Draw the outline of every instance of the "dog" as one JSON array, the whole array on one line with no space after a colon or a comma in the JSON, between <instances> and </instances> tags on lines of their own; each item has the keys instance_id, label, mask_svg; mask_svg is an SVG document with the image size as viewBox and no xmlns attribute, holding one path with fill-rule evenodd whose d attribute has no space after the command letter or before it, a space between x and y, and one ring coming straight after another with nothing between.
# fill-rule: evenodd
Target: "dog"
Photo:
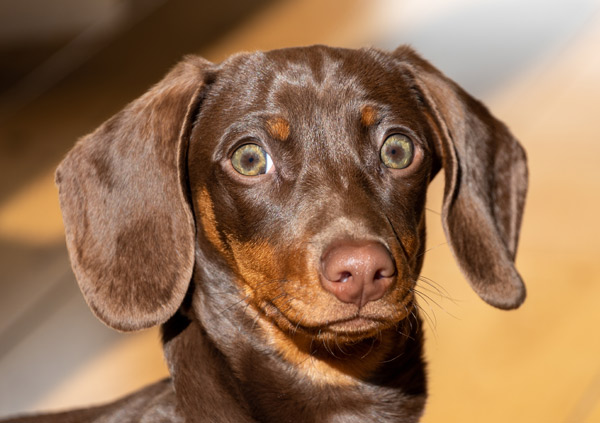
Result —
<instances>
[{"instance_id":1,"label":"dog","mask_svg":"<svg viewBox=\"0 0 600 423\"><path fill-rule=\"evenodd\" d=\"M406 45L390 53L371 48L358 50L314 46L234 55L219 65L194 56L186 57L158 84L76 144L57 169L56 177L71 263L83 295L96 316L111 328L129 332L161 324L165 355L171 377L109 405L56 414L10 420L23 422L418 422L423 412L427 394L422 327L414 295L425 253L425 203L428 184L443 169L445 185L441 217L448 244L469 284L485 302L502 309L515 309L525 300L525 287L514 265L527 187L527 164L524 150L505 125L492 116L487 109Z\"/></svg>"}]
</instances>

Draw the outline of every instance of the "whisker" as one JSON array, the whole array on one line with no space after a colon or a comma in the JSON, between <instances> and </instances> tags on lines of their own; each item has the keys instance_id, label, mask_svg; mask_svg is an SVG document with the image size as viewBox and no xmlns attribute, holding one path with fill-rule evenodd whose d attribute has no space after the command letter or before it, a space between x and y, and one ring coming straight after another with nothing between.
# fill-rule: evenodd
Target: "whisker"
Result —
<instances>
[{"instance_id":1,"label":"whisker","mask_svg":"<svg viewBox=\"0 0 600 423\"><path fill-rule=\"evenodd\" d=\"M335 343L338 350L343 354L347 356L352 355L349 353L345 352L342 346L340 346L339 341L336 336L335 340Z\"/></svg>"},{"instance_id":2,"label":"whisker","mask_svg":"<svg viewBox=\"0 0 600 423\"><path fill-rule=\"evenodd\" d=\"M451 313L444 307L428 295L427 294L422 292L415 288L414 292L429 305L429 300L441 310L452 317L457 318L456 316Z\"/></svg>"},{"instance_id":3,"label":"whisker","mask_svg":"<svg viewBox=\"0 0 600 423\"><path fill-rule=\"evenodd\" d=\"M254 317L252 326L251 327L251 332L254 332L255 329L257 324L258 324L260 317L260 312L256 311L255 317Z\"/></svg>"},{"instance_id":4,"label":"whisker","mask_svg":"<svg viewBox=\"0 0 600 423\"><path fill-rule=\"evenodd\" d=\"M414 306L410 313L415 322L416 326L416 331L420 331L421 329L421 320L417 312L419 306L417 304L415 308ZM412 331L412 321L410 322L411 328ZM413 333L415 332L410 332Z\"/></svg>"},{"instance_id":5,"label":"whisker","mask_svg":"<svg viewBox=\"0 0 600 423\"><path fill-rule=\"evenodd\" d=\"M210 295L220 295L235 294L239 293L239 290L234 288L224 291L217 291L209 290L208 293Z\"/></svg>"},{"instance_id":6,"label":"whisker","mask_svg":"<svg viewBox=\"0 0 600 423\"><path fill-rule=\"evenodd\" d=\"M327 352L334 357L334 358L339 359L339 358L335 353L331 347L328 342L324 341L323 344Z\"/></svg>"},{"instance_id":7,"label":"whisker","mask_svg":"<svg viewBox=\"0 0 600 423\"><path fill-rule=\"evenodd\" d=\"M415 340L413 336L412 335L412 330L406 333L401 330L406 328L406 322L404 322L404 321L399 323L396 327L396 332L405 337L406 339L414 341ZM412 322L409 322L409 325L412 329ZM402 325L405 327L400 327Z\"/></svg>"},{"instance_id":8,"label":"whisker","mask_svg":"<svg viewBox=\"0 0 600 423\"><path fill-rule=\"evenodd\" d=\"M446 245L449 243L446 241L431 247L425 250L416 257L420 257L422 256L428 252L438 248L442 246Z\"/></svg>"},{"instance_id":9,"label":"whisker","mask_svg":"<svg viewBox=\"0 0 600 423\"><path fill-rule=\"evenodd\" d=\"M314 351L312 350L312 346L313 340L311 340L311 355L315 356L317 352L317 348L316 347ZM318 333L318 337L319 339L322 333L322 329L319 329Z\"/></svg>"},{"instance_id":10,"label":"whisker","mask_svg":"<svg viewBox=\"0 0 600 423\"><path fill-rule=\"evenodd\" d=\"M250 296L251 295L246 295L246 296L237 301L234 302L228 306L224 309L219 311L218 314L221 315L228 311L233 307L247 300Z\"/></svg>"},{"instance_id":11,"label":"whisker","mask_svg":"<svg viewBox=\"0 0 600 423\"><path fill-rule=\"evenodd\" d=\"M437 325L437 321L435 317L435 313L430 304L424 298L424 300L427 305L429 309L429 310L434 317L432 318L430 314L420 304L416 304L420 312L425 316L425 319L428 323L437 339L436 331Z\"/></svg>"},{"instance_id":12,"label":"whisker","mask_svg":"<svg viewBox=\"0 0 600 423\"><path fill-rule=\"evenodd\" d=\"M456 305L458 305L456 300L448 294L445 294L439 290L434 287L432 287L428 285L420 285L416 288L420 293L425 294L429 294L433 296L439 297L442 300L446 300L451 302Z\"/></svg>"},{"instance_id":13,"label":"whisker","mask_svg":"<svg viewBox=\"0 0 600 423\"><path fill-rule=\"evenodd\" d=\"M381 364L389 363L401 357L404 353L405 352L401 349L400 348L400 352L396 355L391 358L389 358L385 360L380 361ZM402 334L401 335L405 336L410 339L411 338L407 335L406 335L399 330L399 326L401 325L397 325L396 328L398 333Z\"/></svg>"},{"instance_id":14,"label":"whisker","mask_svg":"<svg viewBox=\"0 0 600 423\"><path fill-rule=\"evenodd\" d=\"M451 297L449 293L443 286L443 285L437 282L430 278L423 275L418 276L418 280L424 283L428 286L434 289L438 292L440 296L446 297L448 299L452 301L457 301Z\"/></svg>"},{"instance_id":15,"label":"whisker","mask_svg":"<svg viewBox=\"0 0 600 423\"><path fill-rule=\"evenodd\" d=\"M405 303L404 308L405 311L407 316L406 320L408 321L409 329L410 327L410 332L413 333L414 331L412 320L410 317L411 315L414 316L415 316L414 311L414 309L409 310L407 305Z\"/></svg>"},{"instance_id":16,"label":"whisker","mask_svg":"<svg viewBox=\"0 0 600 423\"><path fill-rule=\"evenodd\" d=\"M371 345L369 349L365 354L361 356L361 359L363 359L367 357L372 351L377 340L377 336L381 336L380 332L378 332L375 338L374 336L372 339Z\"/></svg>"},{"instance_id":17,"label":"whisker","mask_svg":"<svg viewBox=\"0 0 600 423\"><path fill-rule=\"evenodd\" d=\"M302 321L305 317L305 313L302 313L299 319L298 318L298 311L296 311L296 316L294 316L294 319L297 319L297 322L292 332L295 335L297 333Z\"/></svg>"}]
</instances>

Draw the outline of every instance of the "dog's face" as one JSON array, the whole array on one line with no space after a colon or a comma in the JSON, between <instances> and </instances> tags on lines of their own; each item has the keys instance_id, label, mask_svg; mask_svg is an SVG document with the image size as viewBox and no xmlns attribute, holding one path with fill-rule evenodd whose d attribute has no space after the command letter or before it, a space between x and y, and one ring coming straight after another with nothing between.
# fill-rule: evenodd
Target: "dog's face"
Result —
<instances>
[{"instance_id":1,"label":"dog's face","mask_svg":"<svg viewBox=\"0 0 600 423\"><path fill-rule=\"evenodd\" d=\"M321 338L352 339L366 337L396 324L411 312L413 292L422 261L424 241L424 202L434 163L431 128L422 103L403 73L386 67L370 54L358 62L354 52L346 51L333 55L324 49L316 53L301 49L238 56L222 67L204 99L191 136L187 163L200 245L225 258L231 278L252 305L282 329ZM338 261L369 260L382 256L369 280L353 294L344 295L360 275L351 275L369 270Z\"/></svg>"},{"instance_id":2,"label":"dog's face","mask_svg":"<svg viewBox=\"0 0 600 423\"><path fill-rule=\"evenodd\" d=\"M180 307L193 279L196 286L194 302L207 304L220 292L235 292L241 304L259 314L261 321L285 334L301 334L309 338L352 343L394 327L412 312L414 287L423 261L425 234L424 207L427 185L440 168L444 168L445 186L442 220L451 250L475 291L487 302L501 308L514 308L524 300L524 288L514 262L527 182L525 156L516 139L478 102L406 47L389 54L374 50L346 50L319 46L235 56L218 66L197 58L186 59L151 90L76 145L56 172L69 249L76 276L89 305L104 322L119 329L132 330L166 322Z\"/></svg>"}]
</instances>

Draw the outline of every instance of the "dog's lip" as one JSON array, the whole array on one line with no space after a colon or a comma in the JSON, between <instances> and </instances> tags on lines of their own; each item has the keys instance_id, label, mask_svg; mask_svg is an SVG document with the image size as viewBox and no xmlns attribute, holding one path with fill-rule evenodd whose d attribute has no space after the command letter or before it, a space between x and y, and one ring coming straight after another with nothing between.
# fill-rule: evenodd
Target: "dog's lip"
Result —
<instances>
[{"instance_id":1,"label":"dog's lip","mask_svg":"<svg viewBox=\"0 0 600 423\"><path fill-rule=\"evenodd\" d=\"M323 321L322 323L308 324L302 324L302 319L295 321L291 319L283 312L271 301L267 301L262 305L263 312L272 319L273 323L282 329L286 328L292 332L301 331L313 335L318 335L322 333L326 333L345 334L355 336L368 335L378 331L387 329L397 324L401 320L407 317L410 312L410 308L408 305L415 296L410 289L397 305L406 310L406 314L400 318L395 316L388 318L374 315L367 310L361 309L350 315L338 319Z\"/></svg>"},{"instance_id":2,"label":"dog's lip","mask_svg":"<svg viewBox=\"0 0 600 423\"><path fill-rule=\"evenodd\" d=\"M357 315L350 318L337 320L328 322L323 326L318 329L328 331L339 333L351 333L353 334L370 333L375 330L384 328L390 326L390 321L385 319L368 317Z\"/></svg>"},{"instance_id":3,"label":"dog's lip","mask_svg":"<svg viewBox=\"0 0 600 423\"><path fill-rule=\"evenodd\" d=\"M364 334L370 334L375 331L384 329L397 323L397 322L382 318L362 315L358 313L351 316L339 319L327 321L319 324L309 325L304 324L300 321L296 322L292 320L277 308L274 304L269 302L265 305L265 310L272 318L277 326L283 326L279 323L284 320L284 326L286 326L294 331L301 331L309 334L316 335L328 332L333 333L359 335Z\"/></svg>"}]
</instances>

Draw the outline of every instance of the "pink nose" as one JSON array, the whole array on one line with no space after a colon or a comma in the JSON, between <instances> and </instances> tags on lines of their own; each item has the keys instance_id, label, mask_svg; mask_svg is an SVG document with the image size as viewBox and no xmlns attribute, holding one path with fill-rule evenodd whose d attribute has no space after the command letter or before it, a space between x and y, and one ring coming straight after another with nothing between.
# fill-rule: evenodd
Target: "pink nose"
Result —
<instances>
[{"instance_id":1,"label":"pink nose","mask_svg":"<svg viewBox=\"0 0 600 423\"><path fill-rule=\"evenodd\" d=\"M391 285L396 271L393 261L386 247L377 242L367 242L345 241L334 245L326 250L321 259L321 281L323 288L343 302L356 304L359 308L371 301L375 301L383 297Z\"/></svg>"}]
</instances>

